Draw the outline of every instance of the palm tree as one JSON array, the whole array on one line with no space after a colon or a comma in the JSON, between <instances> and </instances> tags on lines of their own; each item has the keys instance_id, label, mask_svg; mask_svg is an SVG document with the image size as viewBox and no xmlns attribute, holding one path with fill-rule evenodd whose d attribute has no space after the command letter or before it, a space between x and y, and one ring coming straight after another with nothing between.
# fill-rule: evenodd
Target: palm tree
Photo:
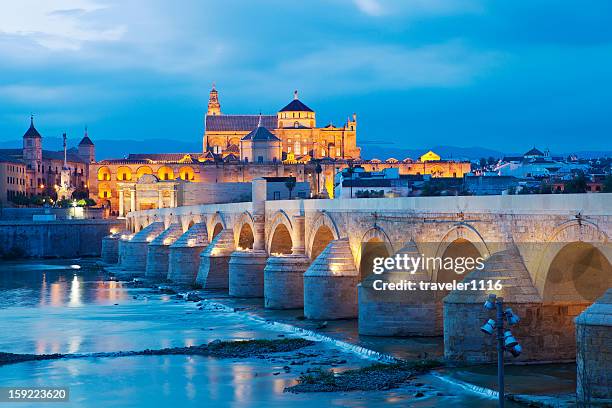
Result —
<instances>
[{"instance_id":1,"label":"palm tree","mask_svg":"<svg viewBox=\"0 0 612 408\"><path fill-rule=\"evenodd\" d=\"M285 185L289 192L289 199L291 199L292 198L291 194L296 185L296 180L294 177L290 177L285 183Z\"/></svg>"},{"instance_id":2,"label":"palm tree","mask_svg":"<svg viewBox=\"0 0 612 408\"><path fill-rule=\"evenodd\" d=\"M317 195L319 194L320 190L320 175L322 172L322 168L320 164L321 163L317 161L316 167L315 170L317 177Z\"/></svg>"}]
</instances>

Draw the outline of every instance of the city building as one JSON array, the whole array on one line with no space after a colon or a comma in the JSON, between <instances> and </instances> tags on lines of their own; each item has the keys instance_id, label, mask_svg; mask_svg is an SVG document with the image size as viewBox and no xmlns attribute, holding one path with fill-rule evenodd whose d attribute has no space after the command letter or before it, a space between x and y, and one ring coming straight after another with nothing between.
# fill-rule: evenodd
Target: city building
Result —
<instances>
[{"instance_id":1,"label":"city building","mask_svg":"<svg viewBox=\"0 0 612 408\"><path fill-rule=\"evenodd\" d=\"M366 198L389 197L404 197L412 195L412 193L422 187L423 182L430 179L432 175L401 175L398 168L386 168L380 171L367 171L362 167L358 166L356 167L346 168L336 174L334 181L334 198Z\"/></svg>"},{"instance_id":2,"label":"city building","mask_svg":"<svg viewBox=\"0 0 612 408\"><path fill-rule=\"evenodd\" d=\"M34 120L31 116L29 127L23 136L23 143L22 148L14 149L0 149L1 175L3 181L0 185L0 194L3 204L9 205L13 198L21 193L29 197L43 194L47 191L54 190L59 193L63 189L67 192L75 189L88 187L89 164L95 161L95 147L86 131L77 148L66 149L66 139L64 139L64 151L52 151L43 149L43 138L34 125Z\"/></svg>"},{"instance_id":3,"label":"city building","mask_svg":"<svg viewBox=\"0 0 612 408\"><path fill-rule=\"evenodd\" d=\"M578 170L585 172L589 170L589 165L566 160L562 157L552 157L548 151L542 152L534 147L522 156L514 157L504 157L492 170L501 176L513 176L521 179L536 178L547 178L551 177L560 179Z\"/></svg>"},{"instance_id":4,"label":"city building","mask_svg":"<svg viewBox=\"0 0 612 408\"><path fill-rule=\"evenodd\" d=\"M334 197L334 177L339 171L352 166L359 166L369 173L395 168L400 175L430 175L434 177L462 177L472 169L469 162L443 160L433 152L428 152L418 160L407 159L400 161L391 157L384 161L376 159L364 160L356 141L357 123L355 114L341 126L328 125L322 128L316 126L316 112L299 100L297 92L289 103L273 115L222 114L218 90L214 86L210 92L205 122L202 151L185 153L129 154L126 158L102 160L90 164L89 193L99 204L110 208L112 213L123 215L132 209L144 209L173 206L181 200L181 190L190 192L184 197L198 197L203 203L211 200L201 191L215 192L230 201L239 200L245 193L239 188L213 186L224 183L250 183L253 179L263 177L294 177L297 183L308 183L311 192L306 196ZM137 189L149 189L147 201L134 198L133 204L131 197L138 195ZM153 183L150 178L137 188L137 181L145 175L153 175L160 183ZM205 186L189 186L182 182L208 184ZM234 191L235 197L227 196Z\"/></svg>"}]
</instances>

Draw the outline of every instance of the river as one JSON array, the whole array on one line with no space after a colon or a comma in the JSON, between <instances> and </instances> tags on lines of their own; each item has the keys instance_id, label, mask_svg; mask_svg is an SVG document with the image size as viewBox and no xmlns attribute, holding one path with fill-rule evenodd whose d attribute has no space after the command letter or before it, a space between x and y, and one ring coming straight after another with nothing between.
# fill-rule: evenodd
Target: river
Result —
<instances>
[{"instance_id":1,"label":"river","mask_svg":"<svg viewBox=\"0 0 612 408\"><path fill-rule=\"evenodd\" d=\"M329 343L319 342L307 350L316 355L308 363L285 370L288 361L281 355L269 358L223 359L195 356L94 357L25 362L0 366L0 386L21 387L70 387L70 401L66 403L17 403L16 407L175 407L290 407L294 408L320 406L373 407L416 406L495 407L496 400L457 387L432 375L421 377L423 397L415 397L415 386L407 386L388 391L296 394L284 392L285 387L295 384L299 373L324 361L336 361L334 369L341 370L369 365L373 362ZM242 315L208 307L200 311L195 303L182 301L109 279L93 260L44 260L0 263L0 352L45 354L52 353L84 353L152 349L204 344L214 340L274 339L293 335ZM11 406L1 402L0 407Z\"/></svg>"}]
</instances>

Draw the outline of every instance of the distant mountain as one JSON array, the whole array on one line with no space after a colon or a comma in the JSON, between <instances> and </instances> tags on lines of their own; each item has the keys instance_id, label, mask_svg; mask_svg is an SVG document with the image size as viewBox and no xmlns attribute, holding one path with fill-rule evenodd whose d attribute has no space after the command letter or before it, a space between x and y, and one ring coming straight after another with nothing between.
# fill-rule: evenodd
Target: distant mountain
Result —
<instances>
[{"instance_id":1,"label":"distant mountain","mask_svg":"<svg viewBox=\"0 0 612 408\"><path fill-rule=\"evenodd\" d=\"M476 160L483 157L487 158L489 157L500 158L509 154L496 150L478 147L466 147L444 146L438 145L431 147L426 147L414 149L403 149L391 147L371 145L366 144L362 146L362 157L370 159L377 158L382 160L391 157L401 160L409 157L415 160L422 155L430 150L441 156L444 159L471 160Z\"/></svg>"},{"instance_id":2,"label":"distant mountain","mask_svg":"<svg viewBox=\"0 0 612 408\"><path fill-rule=\"evenodd\" d=\"M402 160L408 157L416 159L430 150L440 155L443 159L470 160L477 160L483 157L487 158L491 157L498 158L505 156L520 156L525 152L507 152L475 146L471 147L464 147L437 145L432 147L414 148L407 149L395 147L391 144L384 145L380 142L370 142L366 141L359 144L362 148L362 157L367 159L376 158L383 160L392 157ZM201 152L202 148L200 141L187 142L168 139L128 140L114 140L103 139L94 141L96 149L96 156L97 160L126 157L129 153L168 153ZM603 150L601 151L579 151L567 153L552 152L552 156L560 156L567 157L570 153L576 155L580 158L589 158L612 157L612 150ZM47 150L62 150L62 138L44 137L43 148ZM12 140L8 141L0 141L0 148L17 148L22 146L22 140ZM73 147L77 142L69 140L69 147Z\"/></svg>"},{"instance_id":3,"label":"distant mountain","mask_svg":"<svg viewBox=\"0 0 612 408\"><path fill-rule=\"evenodd\" d=\"M133 140L113 140L101 139L99 140L94 140L96 152L96 159L100 160L114 158L123 158L132 153L172 153L195 152L202 152L202 147L201 143L187 142L165 139ZM62 150L62 138L45 137L43 141L43 148L46 150ZM16 148L22 146L22 140L0 141L0 148ZM69 140L68 148L75 146L78 141L71 143Z\"/></svg>"},{"instance_id":4,"label":"distant mountain","mask_svg":"<svg viewBox=\"0 0 612 408\"><path fill-rule=\"evenodd\" d=\"M370 159L377 158L383 160L390 157L402 160L408 157L416 160L419 157L430 150L434 151L444 159L469 160L475 160L492 157L497 159L506 156L522 156L524 152L505 152L476 146L472 147L463 147L438 145L431 147L427 147L416 149L404 149L367 143L362 145L362 157ZM591 158L612 157L612 150L603 150L599 151L580 151L560 153L555 152L551 152L551 156L559 156L566 157L571 154L578 156L580 158Z\"/></svg>"}]
</instances>

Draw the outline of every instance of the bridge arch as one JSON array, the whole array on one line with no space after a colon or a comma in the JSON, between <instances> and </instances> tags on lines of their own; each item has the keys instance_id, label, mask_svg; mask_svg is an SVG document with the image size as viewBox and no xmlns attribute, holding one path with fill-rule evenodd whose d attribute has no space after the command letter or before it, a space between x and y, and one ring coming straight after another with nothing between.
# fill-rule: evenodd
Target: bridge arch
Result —
<instances>
[{"instance_id":1,"label":"bridge arch","mask_svg":"<svg viewBox=\"0 0 612 408\"><path fill-rule=\"evenodd\" d=\"M357 252L357 259L356 264L360 273L360 281L366 278L371 273L373 260L376 257L391 257L395 252L392 243L387 233L379 226L374 226L365 232L357 243L358 247ZM364 253L364 245L368 243L367 250Z\"/></svg>"},{"instance_id":2,"label":"bridge arch","mask_svg":"<svg viewBox=\"0 0 612 408\"><path fill-rule=\"evenodd\" d=\"M223 216L220 212L216 212L209 217L208 216L207 229L209 236L209 242L211 242L222 230L226 228L226 224L225 220Z\"/></svg>"},{"instance_id":3,"label":"bridge arch","mask_svg":"<svg viewBox=\"0 0 612 408\"><path fill-rule=\"evenodd\" d=\"M273 217L268 232L266 247L269 254L275 253L288 254L292 253L291 248L293 245L292 236L293 238L293 226L289 217L285 212L281 210L276 213Z\"/></svg>"},{"instance_id":4,"label":"bridge arch","mask_svg":"<svg viewBox=\"0 0 612 408\"><path fill-rule=\"evenodd\" d=\"M306 254L313 260L319 255L332 240L336 240L340 238L340 232L335 222L329 214L325 212L320 212L316 217L314 221L311 225L308 230L309 231L306 249Z\"/></svg>"},{"instance_id":5,"label":"bridge arch","mask_svg":"<svg viewBox=\"0 0 612 408\"><path fill-rule=\"evenodd\" d=\"M596 224L585 220L572 220L561 224L552 232L544 247L534 252L540 254L535 272L535 285L545 303L558 301L565 302L586 302L590 303L603 294L608 287L612 286L612 249L609 238L605 232Z\"/></svg>"},{"instance_id":6,"label":"bridge arch","mask_svg":"<svg viewBox=\"0 0 612 408\"><path fill-rule=\"evenodd\" d=\"M238 220L234 226L234 236L235 244L236 248L249 249L253 249L254 239L254 235L255 229L253 216L247 211L244 211L240 216Z\"/></svg>"},{"instance_id":7,"label":"bridge arch","mask_svg":"<svg viewBox=\"0 0 612 408\"><path fill-rule=\"evenodd\" d=\"M420 245L426 256L432 256L436 259L464 257L481 257L485 259L491 256L491 252L483 237L475 227L465 222L459 222L451 227L444 235L441 239L439 243L432 243L431 247L427 248L428 245ZM432 282L446 282L454 279L459 281L469 274L469 270L459 275L453 271L449 271L441 268L434 262L429 271Z\"/></svg>"}]
</instances>

